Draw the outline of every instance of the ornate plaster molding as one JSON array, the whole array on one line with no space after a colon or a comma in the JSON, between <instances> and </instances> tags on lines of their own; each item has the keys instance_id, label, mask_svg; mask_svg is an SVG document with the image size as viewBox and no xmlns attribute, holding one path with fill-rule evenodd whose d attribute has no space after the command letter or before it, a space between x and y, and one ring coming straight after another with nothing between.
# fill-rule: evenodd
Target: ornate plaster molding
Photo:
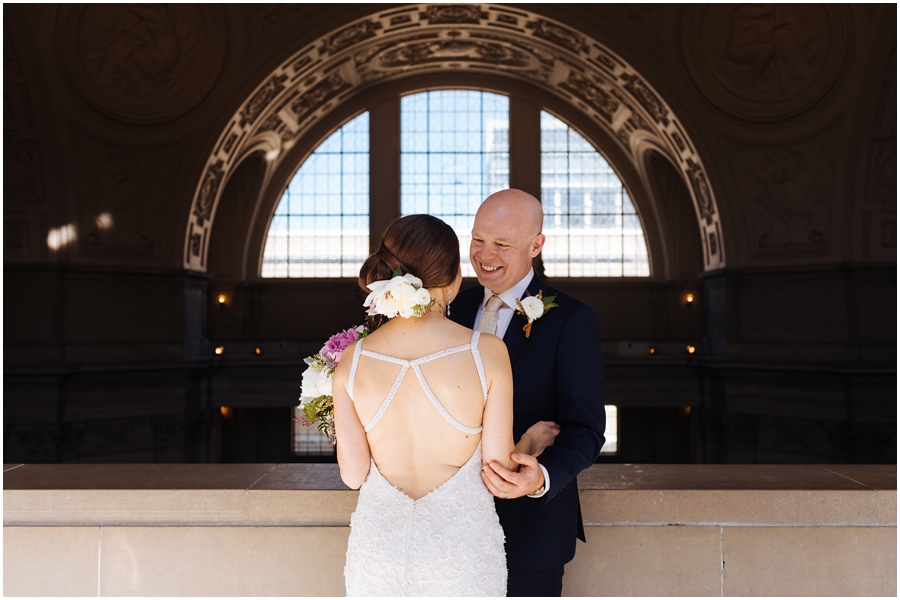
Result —
<instances>
[{"instance_id":1,"label":"ornate plaster molding","mask_svg":"<svg viewBox=\"0 0 900 600\"><path fill-rule=\"evenodd\" d=\"M761 122L790 117L808 109L824 96L834 83L844 63L850 29L845 12L840 6L816 4L788 4L742 5L710 4L690 6L686 10L682 31L685 65L701 92L717 107L732 116Z\"/></svg>"},{"instance_id":2,"label":"ornate plaster molding","mask_svg":"<svg viewBox=\"0 0 900 600\"><path fill-rule=\"evenodd\" d=\"M181 115L198 105L216 82L224 63L226 40L225 20L221 10L213 5L193 5L185 4L151 5L88 5L68 7L62 11L59 23L60 58L77 90L100 111L125 122L147 124L162 122Z\"/></svg>"},{"instance_id":3,"label":"ornate plaster molding","mask_svg":"<svg viewBox=\"0 0 900 600\"><path fill-rule=\"evenodd\" d=\"M378 83L429 73L450 72L490 73L525 81L552 92L581 111L617 139L636 165L648 143L662 151L681 173L693 197L704 246L704 263L707 270L726 266L716 199L701 159L672 110L657 91L630 65L595 39L534 13L490 4L458 5L432 5L422 4L380 12L347 24L299 50L264 78L229 121L209 157L196 190L185 234L184 266L188 269L205 272L209 234L223 186L249 149L275 144L273 170L287 149L312 126L348 98Z\"/></svg>"}]
</instances>

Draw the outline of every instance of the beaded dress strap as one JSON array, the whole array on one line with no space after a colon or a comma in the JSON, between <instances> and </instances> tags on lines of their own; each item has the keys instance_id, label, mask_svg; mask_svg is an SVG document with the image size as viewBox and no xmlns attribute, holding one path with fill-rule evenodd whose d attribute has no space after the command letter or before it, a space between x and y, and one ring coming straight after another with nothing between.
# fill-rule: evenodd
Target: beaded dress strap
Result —
<instances>
[{"instance_id":1,"label":"beaded dress strap","mask_svg":"<svg viewBox=\"0 0 900 600\"><path fill-rule=\"evenodd\" d=\"M351 400L353 400L353 387L358 366L359 358L362 348L363 338L359 338L356 345L353 355L350 372L348 378L347 391Z\"/></svg>"},{"instance_id":2,"label":"beaded dress strap","mask_svg":"<svg viewBox=\"0 0 900 600\"><path fill-rule=\"evenodd\" d=\"M487 385L483 363L478 348L478 343L481 332L475 330L473 334L471 342L471 349L483 390L484 402L486 404L488 393Z\"/></svg>"}]
</instances>

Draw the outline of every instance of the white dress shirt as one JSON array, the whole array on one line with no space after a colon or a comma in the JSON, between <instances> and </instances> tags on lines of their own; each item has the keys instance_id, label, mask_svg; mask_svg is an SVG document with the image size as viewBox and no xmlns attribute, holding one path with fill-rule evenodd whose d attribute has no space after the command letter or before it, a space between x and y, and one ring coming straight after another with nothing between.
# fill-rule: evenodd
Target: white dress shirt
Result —
<instances>
[{"instance_id":1,"label":"white dress shirt","mask_svg":"<svg viewBox=\"0 0 900 600\"><path fill-rule=\"evenodd\" d=\"M512 287L498 295L505 305L498 310L496 336L502 339L511 323L517 307L516 300L522 299L534 275L533 267L525 277ZM493 291L485 288L483 301L477 310L473 328L477 330L482 318L487 301L494 295ZM544 476L544 486L528 497L539 498L546 494L550 487L549 475L545 467L539 463ZM526 321L522 320L521 327L525 325Z\"/></svg>"}]
</instances>

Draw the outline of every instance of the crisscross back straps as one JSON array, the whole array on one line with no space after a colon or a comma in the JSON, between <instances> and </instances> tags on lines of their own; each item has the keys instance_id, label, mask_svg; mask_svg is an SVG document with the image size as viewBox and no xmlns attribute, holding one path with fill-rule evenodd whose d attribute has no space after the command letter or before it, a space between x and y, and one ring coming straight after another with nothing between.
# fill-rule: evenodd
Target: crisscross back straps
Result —
<instances>
[{"instance_id":1,"label":"crisscross back straps","mask_svg":"<svg viewBox=\"0 0 900 600\"><path fill-rule=\"evenodd\" d=\"M351 372L348 381L348 390L352 400L352 387L358 365L359 356L363 355L383 361L401 365L401 369L384 401L368 424L363 427L367 433L376 425L390 404L409 368L412 367L423 390L436 410L453 426L464 433L473 434L482 432L482 427L470 428L460 423L449 414L433 393L419 367L423 363L432 361L445 356L472 349L473 356L482 386L486 403L487 393L486 382L482 363L476 347L479 333L474 331L471 343L439 351L411 361L406 360L362 349L362 340L358 340L351 368Z\"/></svg>"},{"instance_id":2,"label":"crisscross back straps","mask_svg":"<svg viewBox=\"0 0 900 600\"><path fill-rule=\"evenodd\" d=\"M488 393L487 384L483 364L478 347L478 343L481 332L476 330L473 334L471 342L471 349L483 391L484 403L486 404Z\"/></svg>"}]
</instances>

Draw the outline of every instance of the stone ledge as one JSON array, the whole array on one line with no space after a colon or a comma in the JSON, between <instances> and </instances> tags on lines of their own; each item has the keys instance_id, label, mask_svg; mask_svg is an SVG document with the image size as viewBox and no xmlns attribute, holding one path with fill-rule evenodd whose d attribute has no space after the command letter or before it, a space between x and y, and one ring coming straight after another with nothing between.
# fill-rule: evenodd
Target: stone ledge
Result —
<instances>
[{"instance_id":1,"label":"stone ledge","mask_svg":"<svg viewBox=\"0 0 900 600\"><path fill-rule=\"evenodd\" d=\"M4 467L4 526L348 526L358 493L342 485L336 464L299 464L193 465L10 465ZM590 526L636 525L649 526L685 525L716 526L896 526L896 465L795 466L791 465L593 465L578 478L585 523Z\"/></svg>"}]
</instances>

